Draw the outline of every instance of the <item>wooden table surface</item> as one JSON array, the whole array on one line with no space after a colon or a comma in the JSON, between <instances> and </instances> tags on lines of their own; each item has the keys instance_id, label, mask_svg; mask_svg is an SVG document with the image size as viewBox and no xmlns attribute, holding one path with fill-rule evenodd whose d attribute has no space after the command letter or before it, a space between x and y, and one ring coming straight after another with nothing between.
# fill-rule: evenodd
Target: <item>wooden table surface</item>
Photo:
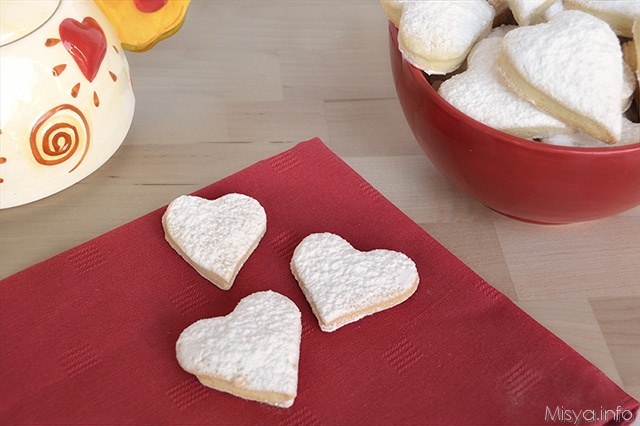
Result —
<instances>
[{"instance_id":1,"label":"wooden table surface","mask_svg":"<svg viewBox=\"0 0 640 426\"><path fill-rule=\"evenodd\" d=\"M500 216L452 187L429 163L408 128L398 102L389 68L386 20L376 0L270 0L193 0L182 30L146 53L128 54L137 101L134 122L122 147L102 168L75 186L43 200L28 205L0 211L0 279L94 237L165 204L180 194L188 193L316 135L395 204L490 283L588 359L630 394L640 399L640 208L603 220L574 225L548 226L525 224Z\"/></svg>"}]
</instances>

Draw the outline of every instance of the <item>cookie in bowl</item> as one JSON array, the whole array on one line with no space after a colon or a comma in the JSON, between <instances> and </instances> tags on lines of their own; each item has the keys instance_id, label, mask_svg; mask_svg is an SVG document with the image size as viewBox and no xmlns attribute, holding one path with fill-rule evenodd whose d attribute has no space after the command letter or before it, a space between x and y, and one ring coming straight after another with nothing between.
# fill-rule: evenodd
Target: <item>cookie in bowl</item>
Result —
<instances>
[{"instance_id":1,"label":"cookie in bowl","mask_svg":"<svg viewBox=\"0 0 640 426\"><path fill-rule=\"evenodd\" d=\"M418 67L405 57L399 48L398 30L393 23L389 23L389 50L394 83L405 118L417 141L435 167L457 187L490 208L507 216L529 222L551 224L571 223L592 220L616 214L640 205L640 135L636 138L636 128L629 126L630 133L617 133L615 122L637 124L638 116L636 96L629 107L629 94L635 86L627 68L625 79L620 44L629 40L618 38L603 20L596 26L610 39L612 32L616 44L607 42L613 52L609 52L611 74L614 84L605 81L603 87L614 88L606 97L611 111L607 114L613 136L596 141L596 147L562 142L565 146L553 145L553 141L565 135L572 138L586 133L573 124L547 112L533 99L527 99L509 86L497 66L493 70L498 73L493 81L537 110L541 110L567 127L556 134L543 135L508 133L509 128L494 128L492 122L455 106L436 91L477 68L479 63L491 63L487 58L479 59L476 55L487 42L481 37L471 49L471 54L458 70L444 75L434 74ZM562 5L553 4L553 13L546 13L541 24L511 29L511 33L551 22L564 13ZM476 88L476 103L483 104L486 93ZM571 72L579 68L577 63L571 63L557 72ZM503 107L496 105L493 110L500 114ZM516 20L512 18L506 23L517 26ZM491 36L496 37L500 31L494 29Z\"/></svg>"}]
</instances>

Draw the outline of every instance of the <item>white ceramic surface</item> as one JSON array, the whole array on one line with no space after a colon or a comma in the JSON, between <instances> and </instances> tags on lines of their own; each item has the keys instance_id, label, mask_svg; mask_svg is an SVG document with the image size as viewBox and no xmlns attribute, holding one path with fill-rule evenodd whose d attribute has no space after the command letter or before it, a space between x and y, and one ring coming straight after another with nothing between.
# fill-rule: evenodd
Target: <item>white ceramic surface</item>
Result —
<instances>
[{"instance_id":1,"label":"white ceramic surface","mask_svg":"<svg viewBox=\"0 0 640 426\"><path fill-rule=\"evenodd\" d=\"M0 208L12 207L40 199L66 188L84 178L106 162L123 142L132 121L135 101L130 79L128 63L115 31L99 8L91 1L55 0L37 0L39 8L34 7L34 1L2 0L0 64Z\"/></svg>"}]
</instances>

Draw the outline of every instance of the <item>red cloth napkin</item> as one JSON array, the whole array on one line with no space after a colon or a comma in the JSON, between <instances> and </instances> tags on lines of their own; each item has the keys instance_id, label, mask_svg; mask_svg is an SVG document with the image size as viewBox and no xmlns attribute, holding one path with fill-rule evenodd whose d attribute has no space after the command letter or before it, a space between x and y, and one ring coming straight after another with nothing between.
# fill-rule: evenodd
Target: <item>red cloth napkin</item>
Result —
<instances>
[{"instance_id":1,"label":"red cloth napkin","mask_svg":"<svg viewBox=\"0 0 640 426\"><path fill-rule=\"evenodd\" d=\"M572 423L576 415L583 423L604 424L617 412L621 421L640 405L580 355L524 313L427 234L315 138L198 191L197 195L212 199L231 192L242 192L259 200L268 214L268 230L258 247L242 268L231 291L223 292L199 276L164 240L160 209L0 282L0 418L3 423L122 424L293 424L313 425L380 424L458 424L479 425ZM175 358L175 343L180 332L198 319L228 314L243 296L268 288L289 296L302 311L303 324L298 396L292 409L283 409L245 400L201 386L195 377L181 370ZM322 333L289 268L291 253L299 241L310 233L324 231L340 234L360 250L384 248L402 251L415 260L422 280L415 294L403 304L346 326L333 333Z\"/></svg>"}]
</instances>

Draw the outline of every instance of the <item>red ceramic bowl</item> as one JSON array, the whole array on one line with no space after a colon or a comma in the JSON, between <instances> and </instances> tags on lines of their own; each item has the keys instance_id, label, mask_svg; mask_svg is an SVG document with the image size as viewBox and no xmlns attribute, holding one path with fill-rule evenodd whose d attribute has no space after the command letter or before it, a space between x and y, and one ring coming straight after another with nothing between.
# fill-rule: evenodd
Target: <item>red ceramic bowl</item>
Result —
<instances>
[{"instance_id":1,"label":"red ceramic bowl","mask_svg":"<svg viewBox=\"0 0 640 426\"><path fill-rule=\"evenodd\" d=\"M555 224L585 221L606 217L622 212L640 204L640 143L614 148L574 148L548 145L513 136L491 128L469 117L445 101L427 81L421 71L404 60L398 48L396 27L390 23L389 28L391 66L397 93L406 119L415 137L433 164L460 189L495 211L514 218L530 222Z\"/></svg>"}]
</instances>

